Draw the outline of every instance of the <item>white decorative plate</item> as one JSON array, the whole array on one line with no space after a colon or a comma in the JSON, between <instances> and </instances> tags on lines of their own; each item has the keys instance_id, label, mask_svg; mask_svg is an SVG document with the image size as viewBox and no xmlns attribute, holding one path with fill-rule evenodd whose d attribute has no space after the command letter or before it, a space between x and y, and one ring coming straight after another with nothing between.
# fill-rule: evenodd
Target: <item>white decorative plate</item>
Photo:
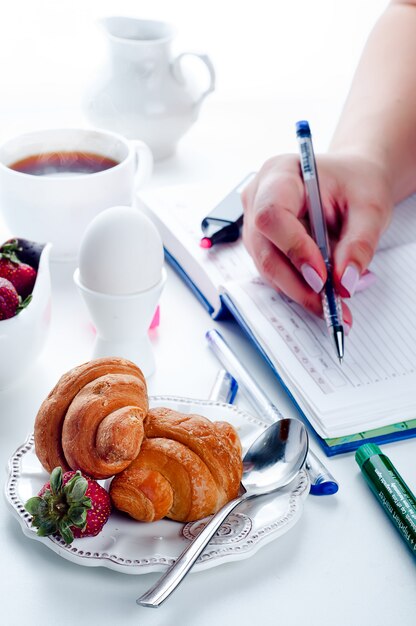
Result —
<instances>
[{"instance_id":1,"label":"white decorative plate","mask_svg":"<svg viewBox=\"0 0 416 626\"><path fill-rule=\"evenodd\" d=\"M33 435L26 442L17 449L9 462L9 474L6 486L6 498L26 535L41 542L62 557L84 566L102 566L128 574L137 574L165 570L183 550L186 544L201 528L203 521L184 524L165 519L154 523L140 523L114 510L99 536L77 539L68 547L59 537L38 537L31 525L31 516L25 511L24 504L30 497L38 492L48 477L35 455ZM228 561L243 559L251 556L263 545L285 533L296 523L302 514L303 502L309 491L309 478L303 469L291 484L277 493L251 500L243 504L227 519L195 565L192 571L206 569ZM213 401L204 401L168 396L150 397L150 406L166 406L184 413L197 413L213 420L226 420L237 428L244 451L268 425L234 406Z\"/></svg>"}]
</instances>

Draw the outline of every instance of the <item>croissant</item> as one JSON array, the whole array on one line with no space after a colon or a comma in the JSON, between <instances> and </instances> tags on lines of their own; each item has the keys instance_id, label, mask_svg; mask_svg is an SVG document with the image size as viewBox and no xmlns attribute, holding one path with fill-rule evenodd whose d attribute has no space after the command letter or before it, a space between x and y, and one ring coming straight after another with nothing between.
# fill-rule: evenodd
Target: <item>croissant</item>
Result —
<instances>
[{"instance_id":1,"label":"croissant","mask_svg":"<svg viewBox=\"0 0 416 626\"><path fill-rule=\"evenodd\" d=\"M212 422L200 415L187 415L165 408L150 409L144 422L145 436L140 452L134 461L113 479L110 488L110 493L114 506L140 521L151 522L165 517L184 522L200 519L215 512L227 502L237 496L242 475L242 449L237 433L231 425L225 422Z\"/></svg>"},{"instance_id":2,"label":"croissant","mask_svg":"<svg viewBox=\"0 0 416 626\"><path fill-rule=\"evenodd\" d=\"M83 364L64 374L42 404L36 417L34 433L36 453L43 467L49 472L59 464L64 470L71 469L79 469L88 475L97 479L110 477L126 468L138 454L144 435L143 420L148 411L148 400L146 382L140 369L131 362L120 358L101 358Z\"/></svg>"}]
</instances>

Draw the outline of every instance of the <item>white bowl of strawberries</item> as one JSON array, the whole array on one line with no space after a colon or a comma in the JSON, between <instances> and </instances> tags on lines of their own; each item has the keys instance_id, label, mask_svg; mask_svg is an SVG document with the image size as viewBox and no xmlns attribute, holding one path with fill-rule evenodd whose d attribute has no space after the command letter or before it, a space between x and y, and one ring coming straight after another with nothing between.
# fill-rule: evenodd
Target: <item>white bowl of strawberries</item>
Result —
<instances>
[{"instance_id":1,"label":"white bowl of strawberries","mask_svg":"<svg viewBox=\"0 0 416 626\"><path fill-rule=\"evenodd\" d=\"M33 364L41 352L46 340L50 323L51 290L49 260L51 244L44 244L16 238L8 241L0 246L0 355L0 389L11 386L19 381Z\"/></svg>"}]
</instances>

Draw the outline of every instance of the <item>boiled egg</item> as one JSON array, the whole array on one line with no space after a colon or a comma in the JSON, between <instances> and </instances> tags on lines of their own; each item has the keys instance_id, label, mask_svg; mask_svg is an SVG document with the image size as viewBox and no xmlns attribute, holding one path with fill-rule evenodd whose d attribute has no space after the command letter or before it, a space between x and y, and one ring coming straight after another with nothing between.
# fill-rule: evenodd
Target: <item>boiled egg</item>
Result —
<instances>
[{"instance_id":1,"label":"boiled egg","mask_svg":"<svg viewBox=\"0 0 416 626\"><path fill-rule=\"evenodd\" d=\"M129 206L116 206L103 211L90 222L83 236L79 251L79 278L84 287L100 293L114 295L127 295L145 291L153 287L161 280L164 255L162 240L156 227L148 217L140 210Z\"/></svg>"}]
</instances>

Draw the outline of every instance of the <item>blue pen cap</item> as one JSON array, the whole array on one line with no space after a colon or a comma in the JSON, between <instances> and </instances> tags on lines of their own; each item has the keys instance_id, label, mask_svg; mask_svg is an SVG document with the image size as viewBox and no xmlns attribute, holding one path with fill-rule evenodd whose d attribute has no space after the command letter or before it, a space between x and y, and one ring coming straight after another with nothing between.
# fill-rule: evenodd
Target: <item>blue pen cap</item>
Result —
<instances>
[{"instance_id":1,"label":"blue pen cap","mask_svg":"<svg viewBox=\"0 0 416 626\"><path fill-rule=\"evenodd\" d=\"M310 490L310 494L320 496L328 495L332 495L338 492L339 488L338 483L334 480L329 480L324 477L320 477L315 483L311 483Z\"/></svg>"},{"instance_id":2,"label":"blue pen cap","mask_svg":"<svg viewBox=\"0 0 416 626\"><path fill-rule=\"evenodd\" d=\"M311 133L308 121L304 120L303 120L296 122L296 133L298 137L312 136L311 135Z\"/></svg>"}]
</instances>

